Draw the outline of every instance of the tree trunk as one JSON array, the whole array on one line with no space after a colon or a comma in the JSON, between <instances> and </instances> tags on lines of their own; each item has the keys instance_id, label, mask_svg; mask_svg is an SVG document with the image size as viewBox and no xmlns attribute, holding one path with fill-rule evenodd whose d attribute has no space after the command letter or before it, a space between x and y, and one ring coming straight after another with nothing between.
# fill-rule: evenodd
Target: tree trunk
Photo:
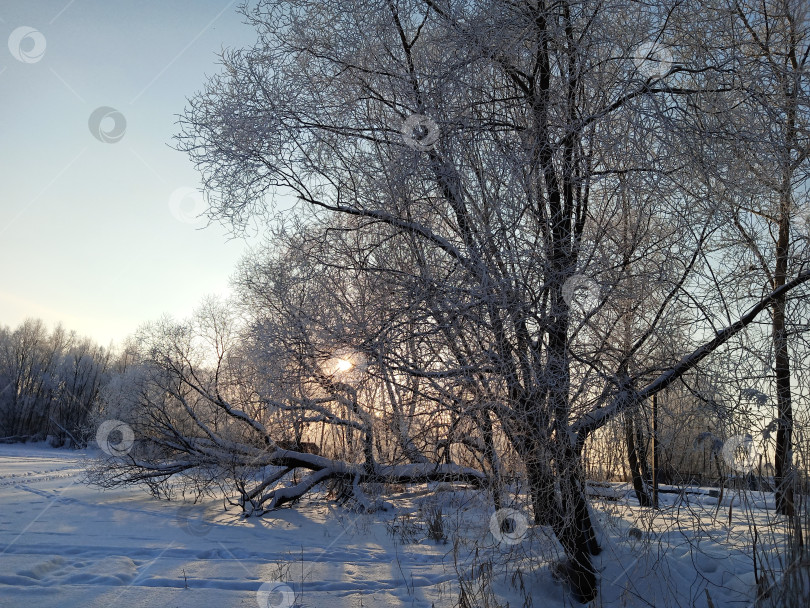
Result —
<instances>
[{"instance_id":1,"label":"tree trunk","mask_svg":"<svg viewBox=\"0 0 810 608\"><path fill-rule=\"evenodd\" d=\"M786 328L786 294L781 294L775 300L772 307L772 334L774 351L778 418L775 453L775 477L776 489L775 496L777 513L788 516L794 516L793 476L791 474L792 465L791 461L793 420L791 398L790 361ZM776 263L773 288L776 289L786 284L788 264L790 237L790 210L791 204L790 173L786 172L783 179L779 234L776 246Z\"/></svg>"},{"instance_id":2,"label":"tree trunk","mask_svg":"<svg viewBox=\"0 0 810 608\"><path fill-rule=\"evenodd\" d=\"M494 434L489 412L486 410L480 413L479 423L481 427L485 448L484 455L486 462L491 466L492 480L491 488L496 511L502 508L503 503L502 496L502 471L499 458L494 441Z\"/></svg>"},{"instance_id":3,"label":"tree trunk","mask_svg":"<svg viewBox=\"0 0 810 608\"><path fill-rule=\"evenodd\" d=\"M581 467L576 454L571 446L565 446L563 452L563 466L557 468L560 481L560 506L555 528L555 533L564 548L572 566L569 576L571 587L577 599L585 604L595 598L597 592L595 571L592 564L591 555L599 554L599 550L587 505L580 472Z\"/></svg>"},{"instance_id":4,"label":"tree trunk","mask_svg":"<svg viewBox=\"0 0 810 608\"><path fill-rule=\"evenodd\" d=\"M639 502L640 506L645 507L652 506L652 502L646 488L640 467L640 454L632 415L629 412L625 414L625 434L628 456L628 461L634 489Z\"/></svg>"},{"instance_id":5,"label":"tree trunk","mask_svg":"<svg viewBox=\"0 0 810 608\"><path fill-rule=\"evenodd\" d=\"M634 420L634 424L636 436L636 451L638 455L639 468L644 489L649 500L652 491L650 491L652 476L649 463L647 441L644 435L644 430L638 420Z\"/></svg>"},{"instance_id":6,"label":"tree trunk","mask_svg":"<svg viewBox=\"0 0 810 608\"><path fill-rule=\"evenodd\" d=\"M554 515L558 507L555 494L555 480L554 475L547 462L543 462L539 456L540 450L535 450L531 458L526 460L527 475L533 510L534 521L535 525L554 525Z\"/></svg>"},{"instance_id":7,"label":"tree trunk","mask_svg":"<svg viewBox=\"0 0 810 608\"><path fill-rule=\"evenodd\" d=\"M553 470L548 460L549 452L536 443L529 457L524 458L533 508L535 525L550 525L564 549L569 562L567 574L573 592L579 601L585 603L597 596L596 575L591 560L591 555L597 555L600 551L587 504L581 473L581 460L573 446L567 445L567 435L563 435L558 441L555 461ZM559 496L556 488L559 483Z\"/></svg>"},{"instance_id":8,"label":"tree trunk","mask_svg":"<svg viewBox=\"0 0 810 608\"><path fill-rule=\"evenodd\" d=\"M652 479L653 507L659 509L659 500L658 493L660 480L658 426L658 412L657 393L652 398L652 444L653 456Z\"/></svg>"},{"instance_id":9,"label":"tree trunk","mask_svg":"<svg viewBox=\"0 0 810 608\"><path fill-rule=\"evenodd\" d=\"M775 496L777 513L788 516L793 516L795 512L794 504L792 468L791 457L793 420L791 398L790 365L785 328L784 304L784 297L774 305L773 318L773 334L775 354L775 370L776 380L778 421L777 426L775 456L775 479L776 489Z\"/></svg>"}]
</instances>

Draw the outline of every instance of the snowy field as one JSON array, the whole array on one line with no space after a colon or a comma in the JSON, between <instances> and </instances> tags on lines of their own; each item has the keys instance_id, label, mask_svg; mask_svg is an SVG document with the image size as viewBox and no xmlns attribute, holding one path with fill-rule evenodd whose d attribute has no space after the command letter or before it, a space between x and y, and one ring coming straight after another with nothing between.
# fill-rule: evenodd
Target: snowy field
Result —
<instances>
[{"instance_id":1,"label":"snowy field","mask_svg":"<svg viewBox=\"0 0 810 608\"><path fill-rule=\"evenodd\" d=\"M417 489L391 497L396 510L362 515L331 506L328 501L310 501L265 517L244 519L215 500L197 506L156 500L135 489L105 491L82 483L86 453L27 445L0 445L0 606L165 607L254 606L268 607L457 606L462 585L470 606L551 607L572 605L550 566L558 550L540 527L522 531L519 504L515 531L499 539L490 530L491 507L475 492L440 491L430 496ZM720 507L706 489L688 495L664 494L665 508L652 520L627 497L627 486L613 484L593 489L612 497L594 502L603 551L596 561L602 585L595 606L750 606L755 586L750 536L755 522L763 547L780 535L768 496L727 490ZM440 507L449 542L428 540L423 518Z\"/></svg>"}]
</instances>

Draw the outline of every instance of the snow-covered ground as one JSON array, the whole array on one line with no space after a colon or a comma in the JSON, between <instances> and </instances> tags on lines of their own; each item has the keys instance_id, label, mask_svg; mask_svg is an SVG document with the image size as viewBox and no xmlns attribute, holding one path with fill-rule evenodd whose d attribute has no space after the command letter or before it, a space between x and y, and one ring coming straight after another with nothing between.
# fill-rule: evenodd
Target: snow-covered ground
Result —
<instances>
[{"instance_id":1,"label":"snow-covered ground","mask_svg":"<svg viewBox=\"0 0 810 608\"><path fill-rule=\"evenodd\" d=\"M0 606L165 607L293 607L363 607L383 606L448 607L458 605L461 581L472 606L484 606L495 597L501 605L551 607L571 605L571 600L548 566L559 549L540 528L521 529L519 504L515 532L499 539L490 532L491 508L476 493L444 491L429 495L416 489L393 500L398 510L358 515L316 499L261 518L241 518L235 510L225 511L220 500L193 505L155 500L137 489L105 491L81 482L86 453L26 445L0 445ZM768 500L729 491L717 509L717 499L706 495L664 495L666 508L650 522L626 495L626 486L614 485L599 489L622 498L594 503L604 550L596 560L602 584L596 606L710 606L744 607L750 605L755 585L750 540L752 522L758 522L760 542L766 546L780 530L768 527ZM423 514L440 507L449 543L426 539Z\"/></svg>"}]
</instances>

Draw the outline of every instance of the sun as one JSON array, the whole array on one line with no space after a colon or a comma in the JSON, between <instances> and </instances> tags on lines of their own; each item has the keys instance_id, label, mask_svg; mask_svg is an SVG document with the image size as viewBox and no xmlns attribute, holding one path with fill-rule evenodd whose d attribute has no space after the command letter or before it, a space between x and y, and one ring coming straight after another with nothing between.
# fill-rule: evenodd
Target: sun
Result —
<instances>
[{"instance_id":1,"label":"sun","mask_svg":"<svg viewBox=\"0 0 810 608\"><path fill-rule=\"evenodd\" d=\"M347 359L341 358L337 358L335 362L335 372L340 373L349 371L353 367L353 363Z\"/></svg>"}]
</instances>

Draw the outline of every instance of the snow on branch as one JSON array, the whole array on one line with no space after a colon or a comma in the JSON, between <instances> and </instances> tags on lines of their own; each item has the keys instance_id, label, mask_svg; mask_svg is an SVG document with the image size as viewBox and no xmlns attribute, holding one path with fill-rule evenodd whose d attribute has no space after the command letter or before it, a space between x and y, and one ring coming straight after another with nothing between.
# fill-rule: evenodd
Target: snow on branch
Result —
<instances>
[{"instance_id":1,"label":"snow on branch","mask_svg":"<svg viewBox=\"0 0 810 608\"><path fill-rule=\"evenodd\" d=\"M572 425L572 431L577 435L577 443L581 445L590 434L600 428L616 415L641 403L667 387L726 342L753 322L758 315L782 295L810 280L810 272L804 272L786 284L773 291L754 306L736 322L716 332L715 337L684 357L675 365L660 375L641 390L626 389L618 393L609 404L591 411L584 415Z\"/></svg>"}]
</instances>

